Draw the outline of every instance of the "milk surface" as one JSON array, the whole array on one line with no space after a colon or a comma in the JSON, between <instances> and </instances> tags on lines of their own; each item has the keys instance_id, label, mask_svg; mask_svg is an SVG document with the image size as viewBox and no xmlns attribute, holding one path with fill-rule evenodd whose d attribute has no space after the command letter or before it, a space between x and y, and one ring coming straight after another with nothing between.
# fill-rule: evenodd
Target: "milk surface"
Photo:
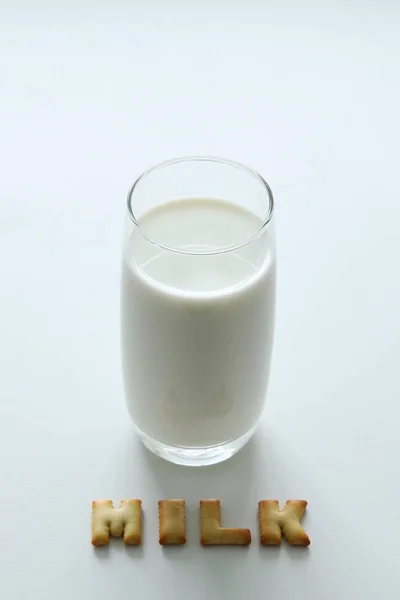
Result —
<instances>
[{"instance_id":1,"label":"milk surface","mask_svg":"<svg viewBox=\"0 0 400 600\"><path fill-rule=\"evenodd\" d=\"M204 447L222 444L240 437L256 424L264 404L268 383L274 328L275 296L275 259L267 231L256 240L236 250L217 254L205 254L246 240L260 228L262 221L258 216L226 201L213 199L183 199L169 202L149 211L140 218L140 226L143 233L160 244L178 249L184 253L167 250L145 239L138 227L134 228L125 245L122 280L121 313L123 376L128 409L137 427L150 437L172 446Z\"/></svg>"}]
</instances>

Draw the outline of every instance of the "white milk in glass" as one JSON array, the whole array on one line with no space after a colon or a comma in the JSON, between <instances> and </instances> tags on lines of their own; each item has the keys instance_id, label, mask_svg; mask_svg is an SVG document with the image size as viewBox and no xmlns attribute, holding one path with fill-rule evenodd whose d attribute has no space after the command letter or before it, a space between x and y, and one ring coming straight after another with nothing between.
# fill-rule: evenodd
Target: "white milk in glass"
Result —
<instances>
[{"instance_id":1,"label":"white milk in glass","mask_svg":"<svg viewBox=\"0 0 400 600\"><path fill-rule=\"evenodd\" d=\"M266 230L253 237L262 224L260 217L235 204L223 200L194 198L170 201L143 214L125 244L122 283L122 350L124 383L128 407L133 421L144 434L166 444L177 447L207 447L227 443L244 435L256 424L262 411L267 390L273 341L275 302L275 259L272 240ZM245 241L252 236L252 241L235 250L216 253L220 249ZM160 243L151 243L144 236ZM178 251L163 249L163 245Z\"/></svg>"}]
</instances>

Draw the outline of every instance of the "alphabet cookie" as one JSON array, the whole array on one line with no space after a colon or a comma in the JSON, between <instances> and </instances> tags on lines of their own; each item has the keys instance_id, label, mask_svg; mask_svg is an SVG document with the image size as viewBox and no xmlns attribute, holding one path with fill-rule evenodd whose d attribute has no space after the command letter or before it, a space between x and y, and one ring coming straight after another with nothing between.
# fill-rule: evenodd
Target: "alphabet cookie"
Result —
<instances>
[{"instance_id":1,"label":"alphabet cookie","mask_svg":"<svg viewBox=\"0 0 400 600\"><path fill-rule=\"evenodd\" d=\"M185 501L177 499L175 500L170 499L168 500L160 500L158 503L159 525L159 543L162 545L181 545L186 543L185 505Z\"/></svg>"},{"instance_id":2,"label":"alphabet cookie","mask_svg":"<svg viewBox=\"0 0 400 600\"><path fill-rule=\"evenodd\" d=\"M305 512L307 502L303 500L288 500L284 506L283 510L279 510L279 502L276 500L263 500L259 502L260 541L262 545L277 545L281 544L281 533L285 536L289 543L293 545L307 546L311 543L309 537L300 524L300 520Z\"/></svg>"},{"instance_id":3,"label":"alphabet cookie","mask_svg":"<svg viewBox=\"0 0 400 600\"><path fill-rule=\"evenodd\" d=\"M108 545L110 535L113 537L124 537L124 543L128 545L137 545L141 544L141 525L142 517L141 500L138 499L122 500L119 508L116 511L111 500L92 501L92 544L96 546Z\"/></svg>"},{"instance_id":4,"label":"alphabet cookie","mask_svg":"<svg viewBox=\"0 0 400 600\"><path fill-rule=\"evenodd\" d=\"M251 533L249 529L231 528L223 528L220 524L220 500L209 499L200 501L201 538L201 545L249 545L251 542Z\"/></svg>"}]
</instances>

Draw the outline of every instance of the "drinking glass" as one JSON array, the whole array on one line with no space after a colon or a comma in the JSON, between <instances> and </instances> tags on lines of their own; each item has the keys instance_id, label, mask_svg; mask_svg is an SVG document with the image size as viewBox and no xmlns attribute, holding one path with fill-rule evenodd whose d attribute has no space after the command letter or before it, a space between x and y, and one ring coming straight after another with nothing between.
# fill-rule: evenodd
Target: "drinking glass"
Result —
<instances>
[{"instance_id":1,"label":"drinking glass","mask_svg":"<svg viewBox=\"0 0 400 600\"><path fill-rule=\"evenodd\" d=\"M124 240L121 293L121 337L123 378L127 407L139 435L146 447L166 460L183 465L207 465L225 460L242 448L252 436L263 410L267 393L274 334L275 308L275 244L272 191L263 177L250 168L227 159L199 156L173 159L150 168L135 181L128 194L126 227Z\"/></svg>"}]
</instances>

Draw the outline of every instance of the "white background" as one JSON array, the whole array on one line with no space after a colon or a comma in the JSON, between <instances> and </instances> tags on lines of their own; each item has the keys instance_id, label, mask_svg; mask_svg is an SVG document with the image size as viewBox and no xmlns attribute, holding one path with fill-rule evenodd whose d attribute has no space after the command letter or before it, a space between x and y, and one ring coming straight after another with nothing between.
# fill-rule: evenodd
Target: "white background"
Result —
<instances>
[{"instance_id":1,"label":"white background","mask_svg":"<svg viewBox=\"0 0 400 600\"><path fill-rule=\"evenodd\" d=\"M393 600L400 598L399 503L400 214L399 133L400 6L395 0L332 2L182 2L149 1L16 3L0 1L0 388L0 597L4 600L236 599ZM148 454L136 441L124 406L119 355L119 275L126 192L141 170L168 157L191 153L220 155L248 163L264 175L275 194L279 276L276 336L268 405L260 431L247 448L226 464L203 470L179 469ZM143 548L127 549L118 541L97 552L90 545L91 499L110 498L117 504L122 497L141 497L145 509ZM294 498L310 502L303 523L313 542L309 550L259 548L256 506L260 498ZM254 540L250 548L199 548L198 501L209 496L221 499L223 525L251 527ZM187 547L163 549L158 545L157 500L170 497L187 498Z\"/></svg>"}]
</instances>

